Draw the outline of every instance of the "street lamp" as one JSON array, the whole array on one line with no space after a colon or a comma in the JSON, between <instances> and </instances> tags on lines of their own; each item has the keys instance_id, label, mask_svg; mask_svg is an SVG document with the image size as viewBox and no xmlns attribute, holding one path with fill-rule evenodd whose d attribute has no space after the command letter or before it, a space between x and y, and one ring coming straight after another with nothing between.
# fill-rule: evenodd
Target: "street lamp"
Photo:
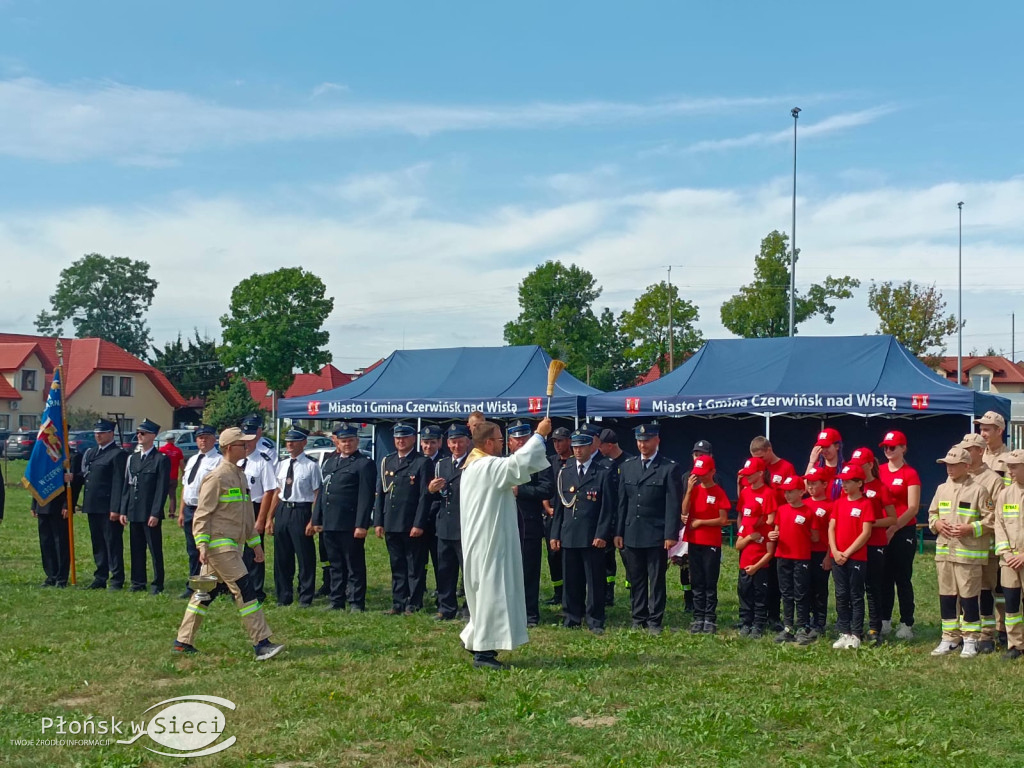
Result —
<instances>
[{"instance_id":1,"label":"street lamp","mask_svg":"<svg viewBox=\"0 0 1024 768\"><path fill-rule=\"evenodd\" d=\"M793 184L792 207L791 254L789 304L789 336L793 337L795 333L795 281L796 259L796 199L797 169L797 130L798 116L801 111L800 107L795 107L790 111L794 121L793 156Z\"/></svg>"},{"instance_id":2,"label":"street lamp","mask_svg":"<svg viewBox=\"0 0 1024 768\"><path fill-rule=\"evenodd\" d=\"M957 203L958 211L958 343L957 366L957 380L958 384L962 384L962 329L963 325L962 306L962 208L964 203L961 201Z\"/></svg>"}]
</instances>

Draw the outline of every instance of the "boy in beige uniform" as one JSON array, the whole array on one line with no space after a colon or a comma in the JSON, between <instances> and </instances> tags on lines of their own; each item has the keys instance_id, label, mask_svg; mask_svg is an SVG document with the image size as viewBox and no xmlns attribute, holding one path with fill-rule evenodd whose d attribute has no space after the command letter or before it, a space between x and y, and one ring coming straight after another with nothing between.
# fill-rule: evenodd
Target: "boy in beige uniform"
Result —
<instances>
[{"instance_id":1,"label":"boy in beige uniform","mask_svg":"<svg viewBox=\"0 0 1024 768\"><path fill-rule=\"evenodd\" d=\"M929 508L929 527L936 535L936 564L939 587L940 614L942 621L942 639L931 655L939 656L951 653L963 644L960 657L969 658L978 655L977 646L981 631L979 597L981 590L983 567L989 556L993 518L989 493L971 478L968 470L971 460L967 449L955 446L938 463L946 464L948 480L939 486ZM963 614L962 623L958 614L958 602Z\"/></svg>"},{"instance_id":2,"label":"boy in beige uniform","mask_svg":"<svg viewBox=\"0 0 1024 768\"><path fill-rule=\"evenodd\" d=\"M996 472L1002 472L1006 469L1002 460L1010 453L1003 441L1003 437L1005 429L1005 421L1002 415L994 411L988 411L973 423L978 426L981 435L985 441L986 447L983 459L984 463Z\"/></svg>"},{"instance_id":3,"label":"boy in beige uniform","mask_svg":"<svg viewBox=\"0 0 1024 768\"><path fill-rule=\"evenodd\" d=\"M201 565L201 576L215 576L219 583L209 594L194 593L188 605L173 648L176 653L192 654L197 652L193 641L213 599L220 593L229 592L233 596L244 626L250 637L257 660L269 659L281 651L284 646L270 642L271 632L242 558L243 547L248 546L253 550L255 562L262 562L264 558L259 536L255 531L247 477L237 464L248 452L247 442L256 439L256 435L245 435L237 426L221 432L219 443L224 460L203 479L199 492L199 499L192 525Z\"/></svg>"},{"instance_id":4,"label":"boy in beige uniform","mask_svg":"<svg viewBox=\"0 0 1024 768\"><path fill-rule=\"evenodd\" d=\"M993 549L983 567L980 606L982 633L978 646L979 654L994 653L997 631L1004 632L1004 614L1003 595L998 591L1000 566L999 559ZM985 488L993 505L997 495L1004 486L1003 477L992 469L983 460L987 445L985 439L978 433L965 434L959 445L967 450L971 457L969 472L974 482ZM995 511L993 506L989 511Z\"/></svg>"},{"instance_id":5,"label":"boy in beige uniform","mask_svg":"<svg viewBox=\"0 0 1024 768\"><path fill-rule=\"evenodd\" d=\"M1004 455L1004 460L1011 483L1000 491L995 504L995 551L1001 559L1001 579L1006 608L1005 623L1008 639L1008 649L1002 658L1013 660L1024 655L1024 620L1021 613L1022 571L1024 567L1024 520L1021 516L1021 510L1024 505L1024 450L1015 450Z\"/></svg>"}]
</instances>

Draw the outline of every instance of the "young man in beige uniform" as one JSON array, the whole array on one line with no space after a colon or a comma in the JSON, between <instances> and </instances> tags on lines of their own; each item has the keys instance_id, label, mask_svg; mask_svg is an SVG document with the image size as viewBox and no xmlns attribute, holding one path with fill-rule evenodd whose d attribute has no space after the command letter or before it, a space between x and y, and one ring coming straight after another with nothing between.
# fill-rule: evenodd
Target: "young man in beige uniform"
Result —
<instances>
[{"instance_id":1,"label":"young man in beige uniform","mask_svg":"<svg viewBox=\"0 0 1024 768\"><path fill-rule=\"evenodd\" d=\"M983 459L984 463L997 472L1004 472L1003 460L1009 452L1003 441L1003 437L1005 429L1005 421L1002 415L993 411L989 411L974 421L986 443L986 448Z\"/></svg>"},{"instance_id":2,"label":"young man in beige uniform","mask_svg":"<svg viewBox=\"0 0 1024 768\"><path fill-rule=\"evenodd\" d=\"M218 594L228 592L233 596L243 623L253 645L256 660L265 660L277 655L284 646L270 642L271 633L242 557L244 545L252 548L256 563L265 559L259 536L256 532L246 475L237 464L248 452L247 442L257 439L255 435L246 435L236 426L221 432L219 443L224 460L203 479L192 524L201 566L201 576L215 576L219 583L210 593L194 593L189 602L173 648L176 653L193 654L197 652L193 642L210 604Z\"/></svg>"},{"instance_id":3,"label":"young man in beige uniform","mask_svg":"<svg viewBox=\"0 0 1024 768\"><path fill-rule=\"evenodd\" d=\"M982 580L982 591L980 597L980 610L982 629L982 635L978 645L978 651L982 654L995 652L997 632L1005 632L1003 597L998 591L1000 566L998 557L994 551L990 551L989 557L983 567ZM971 457L969 472L973 480L986 489L993 505L997 495L1004 485L1002 476L990 468L982 459L986 450L986 442L980 434L966 434L959 445L967 450Z\"/></svg>"},{"instance_id":4,"label":"young man in beige uniform","mask_svg":"<svg viewBox=\"0 0 1024 768\"><path fill-rule=\"evenodd\" d=\"M1004 460L1011 483L1000 491L995 504L995 550L1001 561L1001 579L1006 606L1005 623L1008 639L1008 649L1002 658L1009 660L1014 660L1024 655L1024 617L1021 613L1022 570L1024 566L1024 520L1021 516L1021 511L1024 506L1024 449L1005 453Z\"/></svg>"}]
</instances>

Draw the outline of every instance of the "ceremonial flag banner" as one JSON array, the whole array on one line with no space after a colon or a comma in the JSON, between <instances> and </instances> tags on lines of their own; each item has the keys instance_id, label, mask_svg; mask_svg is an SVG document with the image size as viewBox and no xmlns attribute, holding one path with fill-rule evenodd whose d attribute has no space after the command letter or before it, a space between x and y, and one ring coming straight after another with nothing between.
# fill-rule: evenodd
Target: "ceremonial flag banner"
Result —
<instances>
[{"instance_id":1,"label":"ceremonial flag banner","mask_svg":"<svg viewBox=\"0 0 1024 768\"><path fill-rule=\"evenodd\" d=\"M61 378L59 368L55 373L49 392L38 437L31 453L22 483L30 492L39 504L47 504L64 491L65 453L63 414L63 398Z\"/></svg>"}]
</instances>

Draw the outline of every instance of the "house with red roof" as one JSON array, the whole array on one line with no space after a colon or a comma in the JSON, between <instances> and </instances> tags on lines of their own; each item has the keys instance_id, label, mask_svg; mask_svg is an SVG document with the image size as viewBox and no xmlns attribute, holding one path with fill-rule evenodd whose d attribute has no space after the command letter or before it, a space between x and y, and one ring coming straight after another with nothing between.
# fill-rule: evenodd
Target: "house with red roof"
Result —
<instances>
[{"instance_id":1,"label":"house with red roof","mask_svg":"<svg viewBox=\"0 0 1024 768\"><path fill-rule=\"evenodd\" d=\"M1009 394L1024 393L1024 366L1017 364L1003 356L966 356L962 358L962 376L960 383L977 391L998 394ZM941 357L935 371L950 381L957 381L957 357Z\"/></svg>"},{"instance_id":2,"label":"house with red roof","mask_svg":"<svg viewBox=\"0 0 1024 768\"><path fill-rule=\"evenodd\" d=\"M97 338L61 339L63 348L65 397L67 409L90 410L119 420L125 433L133 432L138 422L148 418L166 428L174 427L174 411L184 405L184 399L162 372L110 342ZM58 363L55 338L29 335L0 333L0 429L32 431L38 429L48 390Z\"/></svg>"},{"instance_id":3,"label":"house with red roof","mask_svg":"<svg viewBox=\"0 0 1024 768\"><path fill-rule=\"evenodd\" d=\"M362 375L372 370L383 361L383 357L371 365L352 374L342 372L331 364L326 365L315 373L301 373L295 374L293 381L282 397L288 398L307 395L325 391L347 384ZM254 400L267 410L271 407L270 392L265 381L245 379L250 393Z\"/></svg>"}]
</instances>

